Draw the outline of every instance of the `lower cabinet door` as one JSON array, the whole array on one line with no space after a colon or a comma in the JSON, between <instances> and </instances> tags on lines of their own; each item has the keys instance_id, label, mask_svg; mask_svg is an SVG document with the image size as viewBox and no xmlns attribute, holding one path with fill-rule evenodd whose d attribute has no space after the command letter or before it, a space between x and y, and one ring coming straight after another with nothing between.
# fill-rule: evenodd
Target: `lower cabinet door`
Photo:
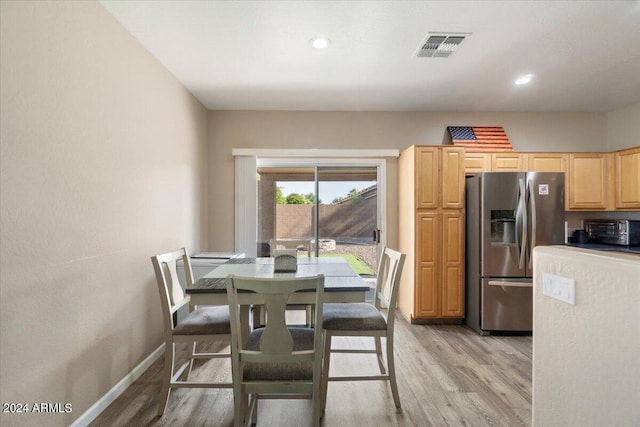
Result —
<instances>
[{"instance_id":1,"label":"lower cabinet door","mask_svg":"<svg viewBox=\"0 0 640 427\"><path fill-rule=\"evenodd\" d=\"M464 318L464 214L456 209L451 211L424 212L417 215L417 234L419 241L417 248L416 267L415 318Z\"/></svg>"},{"instance_id":2,"label":"lower cabinet door","mask_svg":"<svg viewBox=\"0 0 640 427\"><path fill-rule=\"evenodd\" d=\"M437 317L440 311L439 296L439 286L438 249L437 245L439 232L439 225L440 221L436 212L425 212L417 215L417 235L419 239L417 246L416 269L415 313L415 317L422 318Z\"/></svg>"},{"instance_id":3,"label":"lower cabinet door","mask_svg":"<svg viewBox=\"0 0 640 427\"><path fill-rule=\"evenodd\" d=\"M441 313L443 317L464 317L464 237L464 216L460 211L454 212L446 212L442 213L442 258L441 262L442 270L442 309Z\"/></svg>"}]
</instances>

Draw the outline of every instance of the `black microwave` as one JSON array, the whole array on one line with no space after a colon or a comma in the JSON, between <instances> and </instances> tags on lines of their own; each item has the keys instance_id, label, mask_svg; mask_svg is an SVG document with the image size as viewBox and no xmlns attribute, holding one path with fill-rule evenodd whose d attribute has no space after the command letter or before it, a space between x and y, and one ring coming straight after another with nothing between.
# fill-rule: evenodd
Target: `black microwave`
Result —
<instances>
[{"instance_id":1,"label":"black microwave","mask_svg":"<svg viewBox=\"0 0 640 427\"><path fill-rule=\"evenodd\" d=\"M640 245L640 221L630 220L621 220L595 219L593 220L584 220L585 228L589 242L596 243L620 245L635 246Z\"/></svg>"}]
</instances>

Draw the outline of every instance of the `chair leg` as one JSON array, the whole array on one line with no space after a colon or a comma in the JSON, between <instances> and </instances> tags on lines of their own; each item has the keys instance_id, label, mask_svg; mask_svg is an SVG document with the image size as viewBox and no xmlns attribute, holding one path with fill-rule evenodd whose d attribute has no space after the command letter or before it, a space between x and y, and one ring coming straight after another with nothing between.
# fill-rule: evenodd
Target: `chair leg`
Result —
<instances>
[{"instance_id":1,"label":"chair leg","mask_svg":"<svg viewBox=\"0 0 640 427\"><path fill-rule=\"evenodd\" d=\"M247 423L246 417L247 417L248 400L248 396L244 393L235 387L234 388L234 427L245 427Z\"/></svg>"},{"instance_id":2,"label":"chair leg","mask_svg":"<svg viewBox=\"0 0 640 427\"><path fill-rule=\"evenodd\" d=\"M326 407L327 392L328 386L328 382L330 362L331 342L331 334L326 329L324 333L323 348L322 371L321 376L322 376L320 396L321 397L320 406L321 413L323 414Z\"/></svg>"},{"instance_id":3,"label":"chair leg","mask_svg":"<svg viewBox=\"0 0 640 427\"><path fill-rule=\"evenodd\" d=\"M175 343L165 343L165 356L163 372L163 381L161 391L159 397L158 411L157 415L161 417L165 411L168 401L170 393L170 385L171 379L173 375L173 369L175 349Z\"/></svg>"},{"instance_id":4,"label":"chair leg","mask_svg":"<svg viewBox=\"0 0 640 427\"><path fill-rule=\"evenodd\" d=\"M393 397L396 408L401 408L400 398L399 395L396 378L394 358L393 337L387 337L386 343L387 357L387 363L389 374L389 379Z\"/></svg>"},{"instance_id":5,"label":"chair leg","mask_svg":"<svg viewBox=\"0 0 640 427\"><path fill-rule=\"evenodd\" d=\"M377 336L375 338L374 336L375 348L376 354L379 368L381 375L385 375L386 371L382 353L381 338Z\"/></svg>"},{"instance_id":6,"label":"chair leg","mask_svg":"<svg viewBox=\"0 0 640 427\"><path fill-rule=\"evenodd\" d=\"M312 423L313 427L320 427L321 411L321 399L322 401L321 392L321 385L322 373L318 373L321 375L315 377L314 379L312 399Z\"/></svg>"},{"instance_id":7,"label":"chair leg","mask_svg":"<svg viewBox=\"0 0 640 427\"><path fill-rule=\"evenodd\" d=\"M252 395L250 399L251 422L250 424L252 425L256 425L257 424L258 412L258 400L257 395Z\"/></svg>"},{"instance_id":8,"label":"chair leg","mask_svg":"<svg viewBox=\"0 0 640 427\"><path fill-rule=\"evenodd\" d=\"M191 375L192 370L194 361L194 355L196 352L196 348L197 342L195 341L194 340L191 352L190 363L189 361L189 366L186 373L186 378L184 378L188 380L190 375Z\"/></svg>"},{"instance_id":9,"label":"chair leg","mask_svg":"<svg viewBox=\"0 0 640 427\"><path fill-rule=\"evenodd\" d=\"M241 404L242 405L241 424L243 427L257 425L257 413L258 399L256 394L248 394L243 392Z\"/></svg>"}]
</instances>

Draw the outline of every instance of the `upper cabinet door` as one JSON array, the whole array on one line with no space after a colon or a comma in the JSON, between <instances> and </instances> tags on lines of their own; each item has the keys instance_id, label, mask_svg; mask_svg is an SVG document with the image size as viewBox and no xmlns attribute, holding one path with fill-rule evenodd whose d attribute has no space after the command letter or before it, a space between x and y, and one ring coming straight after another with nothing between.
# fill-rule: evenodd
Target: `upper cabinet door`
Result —
<instances>
[{"instance_id":1,"label":"upper cabinet door","mask_svg":"<svg viewBox=\"0 0 640 427\"><path fill-rule=\"evenodd\" d=\"M640 208L640 147L637 148L615 152L615 180L616 196L615 207L619 209L636 209Z\"/></svg>"},{"instance_id":2,"label":"upper cabinet door","mask_svg":"<svg viewBox=\"0 0 640 427\"><path fill-rule=\"evenodd\" d=\"M537 172L565 172L566 170L567 155L562 153L528 153L528 171Z\"/></svg>"},{"instance_id":3,"label":"upper cabinet door","mask_svg":"<svg viewBox=\"0 0 640 427\"><path fill-rule=\"evenodd\" d=\"M465 166L464 164L466 174L470 175L491 171L491 153L469 152L465 152Z\"/></svg>"},{"instance_id":4,"label":"upper cabinet door","mask_svg":"<svg viewBox=\"0 0 640 427\"><path fill-rule=\"evenodd\" d=\"M421 209L434 209L438 207L439 193L439 153L438 148L432 147L416 147L416 208Z\"/></svg>"},{"instance_id":5,"label":"upper cabinet door","mask_svg":"<svg viewBox=\"0 0 640 427\"><path fill-rule=\"evenodd\" d=\"M599 153L577 153L573 154L569 154L568 177L568 189L567 193L568 199L567 209L589 209L603 210L607 208L607 155Z\"/></svg>"},{"instance_id":6,"label":"upper cabinet door","mask_svg":"<svg viewBox=\"0 0 640 427\"><path fill-rule=\"evenodd\" d=\"M464 194L465 186L464 178L465 158L464 149L457 147L444 147L441 153L441 164L442 172L441 176L442 184L442 208L459 209L464 207L464 202L465 198Z\"/></svg>"},{"instance_id":7,"label":"upper cabinet door","mask_svg":"<svg viewBox=\"0 0 640 427\"><path fill-rule=\"evenodd\" d=\"M491 171L497 172L504 171L516 172L519 171L526 171L527 165L526 159L528 155L521 153L507 152L491 153Z\"/></svg>"}]
</instances>

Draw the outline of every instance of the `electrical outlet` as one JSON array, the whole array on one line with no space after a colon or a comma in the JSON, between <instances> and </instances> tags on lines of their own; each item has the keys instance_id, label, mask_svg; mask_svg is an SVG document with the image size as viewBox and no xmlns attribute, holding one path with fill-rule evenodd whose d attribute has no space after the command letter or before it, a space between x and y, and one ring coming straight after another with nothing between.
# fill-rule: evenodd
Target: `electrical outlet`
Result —
<instances>
[{"instance_id":1,"label":"electrical outlet","mask_svg":"<svg viewBox=\"0 0 640 427\"><path fill-rule=\"evenodd\" d=\"M575 280L547 273L543 273L543 295L545 295L570 304L575 305Z\"/></svg>"}]
</instances>

